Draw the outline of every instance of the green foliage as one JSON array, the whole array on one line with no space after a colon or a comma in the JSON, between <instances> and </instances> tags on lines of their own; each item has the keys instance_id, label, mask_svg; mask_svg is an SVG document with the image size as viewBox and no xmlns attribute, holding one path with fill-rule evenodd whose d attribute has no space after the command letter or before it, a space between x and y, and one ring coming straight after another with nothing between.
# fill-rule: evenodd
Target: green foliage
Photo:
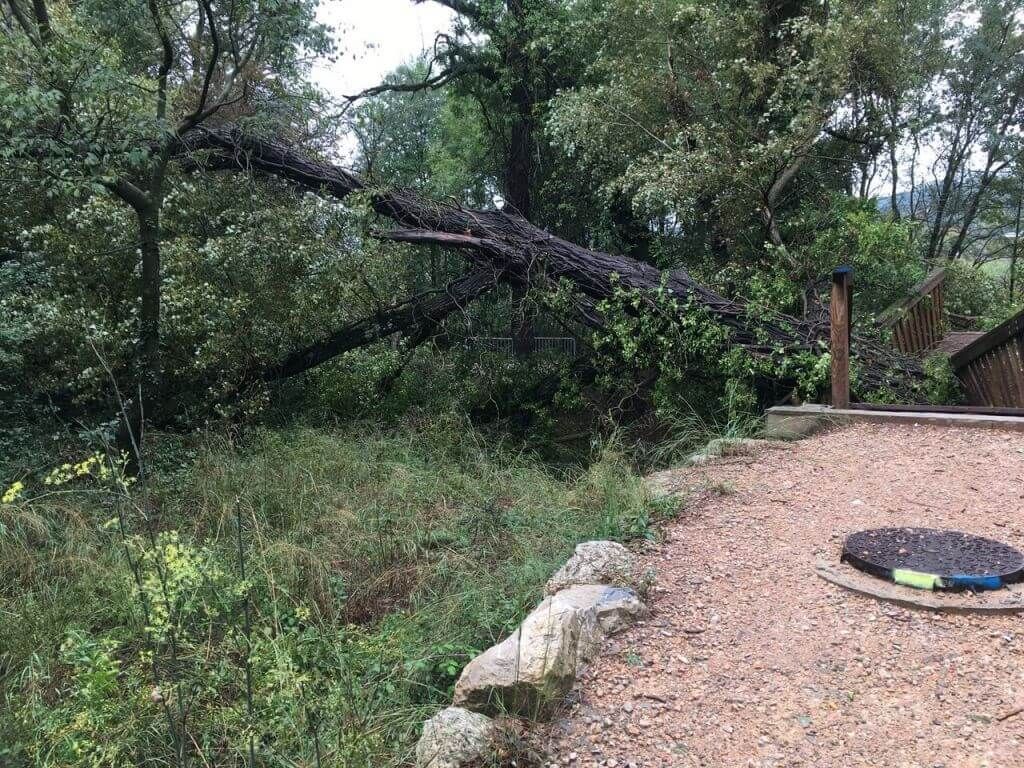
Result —
<instances>
[{"instance_id":1,"label":"green foliage","mask_svg":"<svg viewBox=\"0 0 1024 768\"><path fill-rule=\"evenodd\" d=\"M371 313L377 300L364 289L367 282L392 295L414 290L414 275L401 267L407 249L361 241L363 220L350 209L252 179L213 177L173 181L165 203L163 261L164 365L167 388L179 404L180 418L218 397L244 372L260 368L321 337L326 330ZM44 397L58 391L87 404L105 396L111 384L99 356L122 378L133 371L137 311L134 301L133 223L125 209L103 194L64 210L57 219L27 227L19 237L19 258L0 267L0 308L5 318L0 335L0 390L26 398ZM200 221L191 214L199 203L207 212Z\"/></svg>"},{"instance_id":2,"label":"green foliage","mask_svg":"<svg viewBox=\"0 0 1024 768\"><path fill-rule=\"evenodd\" d=\"M444 324L434 342L415 348L402 339L356 350L281 388L226 406L222 398L239 379L415 292L440 289L467 265L460 254L381 243L366 192L335 204L271 180L217 175L198 158L175 160L175 137L195 120L231 122L327 157L336 149L336 115L308 80L310 62L333 48L310 0L214 2L212 20L230 46L215 45L200 3L49 2L52 28L6 15L0 46L0 206L0 622L0 763L58 768L174 764L239 765L254 751L259 765L358 768L407 764L419 721L445 701L465 660L509 631L535 601L546 578L579 540L652 538L676 506L648 499L630 464L665 465L714 437L751 435L760 406L781 398L770 382L795 384L797 397L814 400L828 384L828 351L765 345L756 355L732 347L729 333L699 304L667 292L618 289L596 308L605 326L591 337L594 384L576 362L538 354L527 362L481 351L474 337L507 333L513 314L508 293L495 293ZM387 85L408 86L450 66L446 88L378 94L346 113L358 167L374 181L481 208L496 207L511 175L524 176L533 197L531 219L566 237L670 269L680 265L757 316L767 312L809 313L837 263L854 266L857 318L867 321L949 253L946 306L962 324L990 327L1012 313L1016 297L998 261L1020 240L1019 188L1008 164L1018 153L1020 16L1006 0L982 0L951 16L945 0L763 4L751 1L590 0L467 3L480 12L462 15L429 64L420 58L387 77ZM112 422L75 435L52 424L110 419L111 379L132 396L141 377L146 286L160 294L161 407L202 434L152 436L147 484L131 484L111 448ZM889 172L894 201L906 177L907 136L941 158L983 158L982 175L949 165L951 186L917 193L914 212L879 211L870 196ZM929 358L921 393L937 403L960 397L947 362ZM572 286L529 298L528 309L573 319ZM198 120L206 70L219 106ZM160 270L144 279L142 248L157 245ZM211 411L233 419L231 429L209 426ZM589 445L587 467L564 461ZM513 137L529 149L514 168ZM860 396L887 402L894 394L884 388ZM488 443L468 420L489 421ZM563 460L556 470L533 451Z\"/></svg>"},{"instance_id":3,"label":"green foliage","mask_svg":"<svg viewBox=\"0 0 1024 768\"><path fill-rule=\"evenodd\" d=\"M932 355L925 359L924 365L926 377L924 384L924 393L929 403L944 405L954 405L963 401L963 390L947 356L943 355Z\"/></svg>"},{"instance_id":4,"label":"green foliage","mask_svg":"<svg viewBox=\"0 0 1024 768\"><path fill-rule=\"evenodd\" d=\"M592 342L600 375L597 384L610 391L623 390L639 373L654 381L653 404L658 409L681 407L688 398L704 407L715 404L725 396L724 383L736 374L735 357L726 353L728 334L701 305L675 296L663 286L649 292L618 286L612 297L600 303L597 308L604 319L604 327L593 334Z\"/></svg>"},{"instance_id":5,"label":"green foliage","mask_svg":"<svg viewBox=\"0 0 1024 768\"><path fill-rule=\"evenodd\" d=\"M786 227L800 200L821 204L831 192L847 187L841 178L856 166L856 142L824 146L823 131L839 113L862 108L855 93L864 87L899 93L918 74L913 66L925 58L916 58L903 70L893 64L892 50L928 44L931 26L940 16L933 4L855 3L791 3L767 13L759 3L693 3L676 0L607 0L585 4L579 33L581 50L593 52L587 75L578 87L564 91L556 101L548 124L560 146L584 169L603 179L608 194L626 193L637 210L650 217L665 217L690 234L690 249L720 258L727 249L731 258L760 253L766 240L779 248L786 235L772 230ZM868 119L879 119L874 107L864 106ZM854 137L875 128L854 125Z\"/></svg>"},{"instance_id":6,"label":"green foliage","mask_svg":"<svg viewBox=\"0 0 1024 768\"><path fill-rule=\"evenodd\" d=\"M491 202L489 185L501 171L490 154L479 105L449 90L426 89L412 93L386 92L359 104L349 119L351 130L358 144L356 166L375 183L416 189L435 198L453 197L467 205L486 206ZM385 78L384 85L406 85L420 83L429 75L428 64L422 59L401 66Z\"/></svg>"},{"instance_id":7,"label":"green foliage","mask_svg":"<svg viewBox=\"0 0 1024 768\"><path fill-rule=\"evenodd\" d=\"M279 130L299 122L316 131L305 112L320 99L306 81L311 57L331 51L332 45L324 27L315 21L315 1L226 3L38 3L10 14L0 46L0 153L7 183L0 196L11 219L0 232L4 269L0 282L12 322L0 332L1 358L17 367L3 370L0 392L9 388L8 377L22 380L22 397L61 395L61 400L89 400L99 368L91 347L101 347L120 380L159 390L163 383L165 357L172 396L187 381L203 389L215 367L199 348L207 307L217 305L227 325L245 310L245 284L233 286L229 303L201 268L213 266L232 275L229 264L203 252L208 239L226 232L204 216L231 206L228 194L205 210L204 196L173 161L180 152L179 139L197 126L227 112L251 131ZM299 254L304 270L316 264Z\"/></svg>"},{"instance_id":8,"label":"green foliage","mask_svg":"<svg viewBox=\"0 0 1024 768\"><path fill-rule=\"evenodd\" d=\"M60 646L59 663L68 676L69 695L54 706L36 693L28 702L21 716L38 720L40 732L46 734L46 754L31 750L30 754L35 764L72 765L96 767L130 765L132 761L128 746L132 740L132 710L143 709L146 698L144 687L126 691L122 684L123 672L120 660L116 656L117 643L108 638L96 638L78 630L71 630ZM34 684L40 684L46 674L34 669L29 675Z\"/></svg>"},{"instance_id":9,"label":"green foliage","mask_svg":"<svg viewBox=\"0 0 1024 768\"><path fill-rule=\"evenodd\" d=\"M833 196L830 206L819 213L803 208L790 224L793 228L807 229L809 243L799 254L805 262L801 272L808 278L829 274L835 267L845 264L854 268L854 300L859 319L864 321L867 315L876 315L904 296L909 289L924 276L925 271L912 242L914 231L911 224L892 220L880 214L872 201L865 203Z\"/></svg>"},{"instance_id":10,"label":"green foliage","mask_svg":"<svg viewBox=\"0 0 1024 768\"><path fill-rule=\"evenodd\" d=\"M4 760L13 765L64 766L134 765L145 758L173 762L174 736L184 706L188 754L201 750L209 765L235 765L245 757L252 736L261 765L286 765L312 760L319 744L324 766L403 765L420 722L448 698L461 666L480 649L506 634L538 599L545 580L581 539L650 537L651 526L674 510L652 503L614 445L600 450L591 466L560 475L524 456L485 442L462 421L441 422L418 429L375 430L368 423L337 431L302 429L252 432L242 443L217 435L184 440L156 435L152 440L150 489L132 488L129 498L90 473L76 476L56 492L42 482L46 471L22 476L23 493L0 507L0 633L5 638L0 716ZM141 514L145 491L160 517L151 534ZM123 543L111 515L119 508L125 512L129 535ZM237 521L241 521L246 579L240 575ZM245 680L246 659L251 675L253 717L249 717ZM244 605L251 609L252 632L245 632Z\"/></svg>"},{"instance_id":11,"label":"green foliage","mask_svg":"<svg viewBox=\"0 0 1024 768\"><path fill-rule=\"evenodd\" d=\"M670 430L682 414L702 425L703 434L740 433L736 425L748 424L762 406L757 386L774 381L794 382L799 397L812 400L822 392L829 378L829 359L823 343L821 349L793 350L771 345L766 334L764 343L766 350L756 354L730 344L729 332L698 304L680 300L664 288L648 292L618 288L613 298L599 304L606 328L594 334L593 344L601 373L598 383L610 390L621 392L640 373L653 383L652 402ZM753 328L764 307L752 302L748 307Z\"/></svg>"},{"instance_id":12,"label":"green foliage","mask_svg":"<svg viewBox=\"0 0 1024 768\"><path fill-rule=\"evenodd\" d=\"M1004 286L998 276L988 269L959 260L946 264L945 307L950 314L955 326L964 327L993 328L1020 309L1019 303L1011 302Z\"/></svg>"}]
</instances>

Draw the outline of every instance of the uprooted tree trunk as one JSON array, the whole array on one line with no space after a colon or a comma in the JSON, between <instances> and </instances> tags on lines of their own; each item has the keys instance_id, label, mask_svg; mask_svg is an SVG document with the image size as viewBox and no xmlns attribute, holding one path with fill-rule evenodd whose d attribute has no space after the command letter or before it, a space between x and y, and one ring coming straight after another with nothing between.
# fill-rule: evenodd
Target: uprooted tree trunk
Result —
<instances>
[{"instance_id":1,"label":"uprooted tree trunk","mask_svg":"<svg viewBox=\"0 0 1024 768\"><path fill-rule=\"evenodd\" d=\"M313 368L343 353L369 344L397 333L406 334L415 339L425 339L449 315L461 309L497 285L501 273L492 268L478 267L448 284L445 288L420 294L395 305L383 308L371 316L357 320L337 330L325 339L293 353L283 360L262 370L256 378L271 382L297 375Z\"/></svg>"},{"instance_id":2,"label":"uprooted tree trunk","mask_svg":"<svg viewBox=\"0 0 1024 768\"><path fill-rule=\"evenodd\" d=\"M258 171L271 174L318 193L342 199L356 192L366 192L374 212L399 224L400 228L379 233L380 237L405 243L437 245L461 251L475 268L488 270L492 277L515 286L569 282L580 297L579 318L590 327L601 327L603 319L594 306L624 289L649 298L654 310L654 292L661 289L685 304L700 306L729 331L729 343L758 356L804 352L820 353L829 335L828 322L820 317L803 319L768 313L722 297L694 280L684 268L666 272L630 258L585 248L555 236L508 212L467 209L455 204L432 201L406 189L372 189L360 176L339 166L311 159L280 143L259 139L230 128L194 130L183 142L182 152L210 151L205 167ZM922 377L921 364L870 338L855 336L853 348L859 363L859 384L866 389L886 387L898 395L913 397L913 385ZM276 368L284 374L308 369L343 349L327 341L316 354L298 353ZM434 312L431 322L439 322L444 309ZM380 337L375 331L367 336L367 342Z\"/></svg>"}]
</instances>

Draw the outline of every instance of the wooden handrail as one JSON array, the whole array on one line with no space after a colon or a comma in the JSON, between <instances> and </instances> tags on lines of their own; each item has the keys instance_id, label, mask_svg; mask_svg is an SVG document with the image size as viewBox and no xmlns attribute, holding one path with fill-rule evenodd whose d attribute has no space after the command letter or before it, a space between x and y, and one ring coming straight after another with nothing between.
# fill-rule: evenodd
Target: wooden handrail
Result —
<instances>
[{"instance_id":1,"label":"wooden handrail","mask_svg":"<svg viewBox=\"0 0 1024 768\"><path fill-rule=\"evenodd\" d=\"M883 329L891 329L905 314L911 310L925 298L931 294L936 287L944 281L947 272L943 266L931 272L922 280L910 289L904 298L896 302L881 313L876 320L876 324Z\"/></svg>"},{"instance_id":2,"label":"wooden handrail","mask_svg":"<svg viewBox=\"0 0 1024 768\"><path fill-rule=\"evenodd\" d=\"M972 342L956 353L949 359L954 370L959 371L981 356L1015 336L1020 335L1024 336L1024 309L994 329Z\"/></svg>"}]
</instances>

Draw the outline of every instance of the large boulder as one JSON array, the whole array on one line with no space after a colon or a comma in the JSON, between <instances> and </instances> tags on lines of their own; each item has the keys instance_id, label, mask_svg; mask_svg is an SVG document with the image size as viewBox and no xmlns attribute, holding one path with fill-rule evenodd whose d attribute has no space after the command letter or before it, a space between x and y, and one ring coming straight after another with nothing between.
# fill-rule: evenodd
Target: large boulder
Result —
<instances>
[{"instance_id":1,"label":"large boulder","mask_svg":"<svg viewBox=\"0 0 1024 768\"><path fill-rule=\"evenodd\" d=\"M546 586L547 594L552 595L571 586L599 584L621 586L635 586L637 582L637 558L620 543L608 541L592 541L579 544L571 558L551 577Z\"/></svg>"},{"instance_id":2,"label":"large boulder","mask_svg":"<svg viewBox=\"0 0 1024 768\"><path fill-rule=\"evenodd\" d=\"M599 585L583 585L571 587L545 599L523 622L511 636L486 651L468 664L456 684L454 702L458 706L486 713L506 713L534 718L543 716L561 701L571 688L582 664L595 656L603 636L619 631L646 614L646 608L633 590Z\"/></svg>"},{"instance_id":3,"label":"large boulder","mask_svg":"<svg viewBox=\"0 0 1024 768\"><path fill-rule=\"evenodd\" d=\"M421 737L416 747L416 768L467 768L481 765L492 750L496 724L487 716L456 707L449 707L436 715L425 723Z\"/></svg>"}]
</instances>

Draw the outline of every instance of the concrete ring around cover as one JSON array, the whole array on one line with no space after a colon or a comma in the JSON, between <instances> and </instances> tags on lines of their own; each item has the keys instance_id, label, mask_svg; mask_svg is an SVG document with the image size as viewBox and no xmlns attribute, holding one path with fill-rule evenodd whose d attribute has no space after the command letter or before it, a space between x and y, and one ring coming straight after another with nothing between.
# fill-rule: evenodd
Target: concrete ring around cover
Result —
<instances>
[{"instance_id":1,"label":"concrete ring around cover","mask_svg":"<svg viewBox=\"0 0 1024 768\"><path fill-rule=\"evenodd\" d=\"M976 594L970 593L936 593L899 585L862 572L844 564L820 561L815 568L816 574L824 580L852 592L890 602L906 607L944 612L990 614L1024 613L1024 583L1013 584L1000 590Z\"/></svg>"}]
</instances>

